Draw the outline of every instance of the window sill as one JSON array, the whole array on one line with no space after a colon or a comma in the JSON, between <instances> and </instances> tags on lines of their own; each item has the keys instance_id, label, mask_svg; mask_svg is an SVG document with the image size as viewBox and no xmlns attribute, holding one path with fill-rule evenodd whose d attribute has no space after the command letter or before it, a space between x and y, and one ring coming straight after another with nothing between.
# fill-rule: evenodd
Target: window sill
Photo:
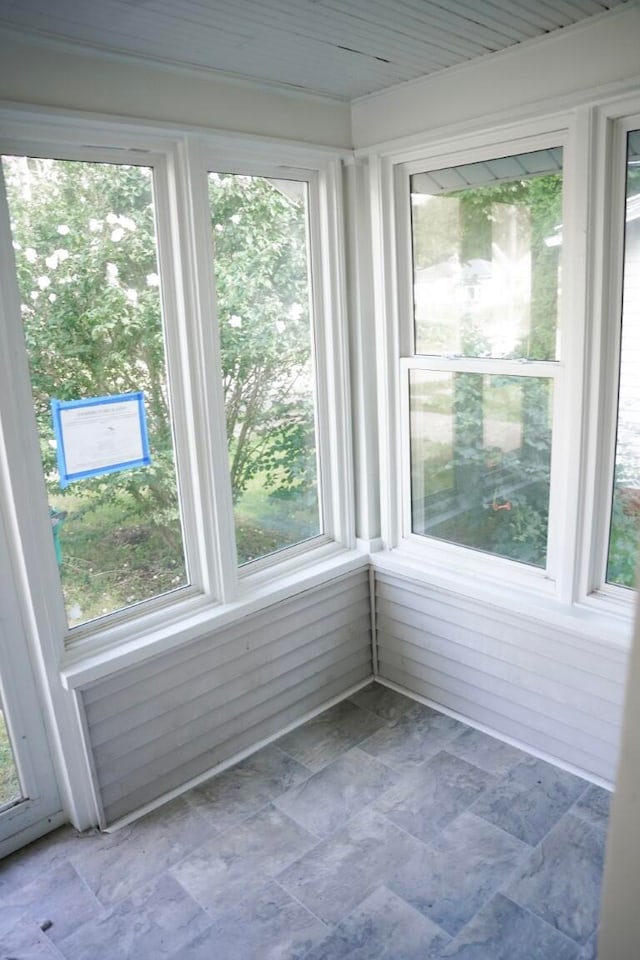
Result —
<instances>
[{"instance_id":1,"label":"window sill","mask_svg":"<svg viewBox=\"0 0 640 960\"><path fill-rule=\"evenodd\" d=\"M163 624L151 628L130 624L124 641L116 643L106 631L65 651L60 664L60 673L63 686L69 690L82 688L117 672L176 649L183 645L231 625L274 604L284 601L304 591L361 568L369 566L368 555L355 551L346 551L332 543L330 551L325 544L320 556L313 560L297 558L297 570L289 567L277 577L272 575L267 582L243 583L239 598L230 603L203 606L201 597L196 605L192 598L181 605L167 608Z\"/></svg>"},{"instance_id":2,"label":"window sill","mask_svg":"<svg viewBox=\"0 0 640 960\"><path fill-rule=\"evenodd\" d=\"M626 597L616 598L594 594L583 602L571 604L563 603L556 597L554 584L542 571L498 558L489 558L480 554L456 561L436 551L420 551L410 541L407 546L371 554L370 563L376 572L396 577L412 585L456 596L457 602L471 606L481 606L511 623L515 629L524 621L535 622L575 638L596 642L625 654L630 648L632 632L634 603Z\"/></svg>"}]
</instances>

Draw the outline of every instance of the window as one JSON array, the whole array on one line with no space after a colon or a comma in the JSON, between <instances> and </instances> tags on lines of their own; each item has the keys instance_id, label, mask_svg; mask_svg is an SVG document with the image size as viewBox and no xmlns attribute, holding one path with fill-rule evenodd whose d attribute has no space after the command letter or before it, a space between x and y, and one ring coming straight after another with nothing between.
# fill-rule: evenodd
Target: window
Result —
<instances>
[{"instance_id":1,"label":"window","mask_svg":"<svg viewBox=\"0 0 640 960\"><path fill-rule=\"evenodd\" d=\"M240 566L322 534L316 424L312 302L309 264L307 184L300 181L271 179L213 172L208 175L230 476L233 495L236 547Z\"/></svg>"},{"instance_id":2,"label":"window","mask_svg":"<svg viewBox=\"0 0 640 960\"><path fill-rule=\"evenodd\" d=\"M562 148L550 148L434 170L411 169L410 185L413 291L412 351L405 362L409 425L411 532L540 567L546 568L549 519L553 400L559 345L560 258L562 213Z\"/></svg>"},{"instance_id":3,"label":"window","mask_svg":"<svg viewBox=\"0 0 640 960\"><path fill-rule=\"evenodd\" d=\"M640 131L634 130L627 134L625 217L620 361L615 472L606 579L609 583L629 587L634 586L638 556L638 544L640 540L640 232Z\"/></svg>"},{"instance_id":4,"label":"window","mask_svg":"<svg viewBox=\"0 0 640 960\"><path fill-rule=\"evenodd\" d=\"M12 348L0 359L5 381L15 384L0 397L1 421L20 421L25 448L6 467L32 596L38 595L42 630L85 651L156 641L171 621L171 643L178 643L191 614L211 624L271 600L267 583L276 583L281 597L298 590L308 574L328 578L354 538L349 433L348 379L340 264L340 163L323 152L266 144L255 149L189 135L177 143L115 127L78 133L61 122L40 131L44 142L29 140L19 120L2 144L0 229L7 247L12 241L15 263L2 266Z\"/></svg>"},{"instance_id":5,"label":"window","mask_svg":"<svg viewBox=\"0 0 640 960\"><path fill-rule=\"evenodd\" d=\"M152 167L22 156L4 156L3 161L31 382L54 543L69 626L75 626L185 586L188 582L176 472L171 408L167 377L155 221ZM148 433L150 464L136 468L107 472L100 469L113 464L110 435L115 435L114 405L94 405L89 433L100 442L94 453L96 473L66 485L59 473L59 437L54 436L51 403L115 397L141 391Z\"/></svg>"}]
</instances>

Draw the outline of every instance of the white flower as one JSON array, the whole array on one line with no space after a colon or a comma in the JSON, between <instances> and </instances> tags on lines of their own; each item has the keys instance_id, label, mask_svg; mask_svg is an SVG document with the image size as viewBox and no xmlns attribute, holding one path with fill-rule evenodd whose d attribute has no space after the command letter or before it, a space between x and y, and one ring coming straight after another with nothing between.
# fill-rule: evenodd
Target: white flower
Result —
<instances>
[{"instance_id":1,"label":"white flower","mask_svg":"<svg viewBox=\"0 0 640 960\"><path fill-rule=\"evenodd\" d=\"M281 334L283 333L286 327L285 323L283 321L279 320L275 322L275 326L278 333Z\"/></svg>"},{"instance_id":2,"label":"white flower","mask_svg":"<svg viewBox=\"0 0 640 960\"><path fill-rule=\"evenodd\" d=\"M37 278L37 283L40 289L44 290L50 286L51 282L49 278L45 276L40 276L42 277Z\"/></svg>"},{"instance_id":3,"label":"white flower","mask_svg":"<svg viewBox=\"0 0 640 960\"><path fill-rule=\"evenodd\" d=\"M57 228L57 232L61 235L68 235L70 231L70 229L67 225L63 224L64 225L59 225Z\"/></svg>"},{"instance_id":4,"label":"white flower","mask_svg":"<svg viewBox=\"0 0 640 960\"><path fill-rule=\"evenodd\" d=\"M112 263L107 263L106 267L107 283L111 286L117 286L118 270L118 266Z\"/></svg>"},{"instance_id":5,"label":"white flower","mask_svg":"<svg viewBox=\"0 0 640 960\"><path fill-rule=\"evenodd\" d=\"M28 262L31 263L35 262L37 258L37 254L35 249L28 247L25 251L25 256Z\"/></svg>"},{"instance_id":6,"label":"white flower","mask_svg":"<svg viewBox=\"0 0 640 960\"><path fill-rule=\"evenodd\" d=\"M111 212L106 215L106 222L112 225L118 222L118 217L113 213Z\"/></svg>"},{"instance_id":7,"label":"white flower","mask_svg":"<svg viewBox=\"0 0 640 960\"><path fill-rule=\"evenodd\" d=\"M62 262L66 261L69 257L69 252L63 248L59 248L54 251L54 255L57 256L58 262Z\"/></svg>"},{"instance_id":8,"label":"white flower","mask_svg":"<svg viewBox=\"0 0 640 960\"><path fill-rule=\"evenodd\" d=\"M39 291L31 291L30 296L30 298L34 301L38 300L39 295Z\"/></svg>"},{"instance_id":9,"label":"white flower","mask_svg":"<svg viewBox=\"0 0 640 960\"><path fill-rule=\"evenodd\" d=\"M17 241L12 239L12 243L14 250L18 251L22 249L21 244ZM12 230L13 228L13 223L12 225Z\"/></svg>"},{"instance_id":10,"label":"white flower","mask_svg":"<svg viewBox=\"0 0 640 960\"><path fill-rule=\"evenodd\" d=\"M229 320L229 324L233 327L238 328L242 326L242 318L237 315L232 315Z\"/></svg>"},{"instance_id":11,"label":"white flower","mask_svg":"<svg viewBox=\"0 0 640 960\"><path fill-rule=\"evenodd\" d=\"M298 303L293 303L288 312L289 318L295 321L299 319L302 315L304 311L302 305Z\"/></svg>"},{"instance_id":12,"label":"white flower","mask_svg":"<svg viewBox=\"0 0 640 960\"><path fill-rule=\"evenodd\" d=\"M146 280L147 286L152 287L159 287L159 276L155 273L151 273L146 276Z\"/></svg>"},{"instance_id":13,"label":"white flower","mask_svg":"<svg viewBox=\"0 0 640 960\"><path fill-rule=\"evenodd\" d=\"M131 303L136 304L138 300L138 294L136 290L130 288L126 290L126 297Z\"/></svg>"},{"instance_id":14,"label":"white flower","mask_svg":"<svg viewBox=\"0 0 640 960\"><path fill-rule=\"evenodd\" d=\"M223 224L217 223L214 228L216 232L220 233L221 232L224 230Z\"/></svg>"},{"instance_id":15,"label":"white flower","mask_svg":"<svg viewBox=\"0 0 640 960\"><path fill-rule=\"evenodd\" d=\"M119 242L124 235L124 229L121 227L117 227L112 231L111 236L111 240L114 242Z\"/></svg>"},{"instance_id":16,"label":"white flower","mask_svg":"<svg viewBox=\"0 0 640 960\"><path fill-rule=\"evenodd\" d=\"M50 293L48 297L49 302L54 303L57 299L57 295L54 293Z\"/></svg>"},{"instance_id":17,"label":"white flower","mask_svg":"<svg viewBox=\"0 0 640 960\"><path fill-rule=\"evenodd\" d=\"M240 223L241 217L239 214L233 214L230 218L231 222L237 225L238 224Z\"/></svg>"},{"instance_id":18,"label":"white flower","mask_svg":"<svg viewBox=\"0 0 640 960\"><path fill-rule=\"evenodd\" d=\"M102 222L94 218L90 218L89 223L89 230L94 233L101 231L102 227Z\"/></svg>"},{"instance_id":19,"label":"white flower","mask_svg":"<svg viewBox=\"0 0 640 960\"><path fill-rule=\"evenodd\" d=\"M78 620L82 617L83 613L81 608L77 604L71 606L69 610L69 620Z\"/></svg>"},{"instance_id":20,"label":"white flower","mask_svg":"<svg viewBox=\"0 0 640 960\"><path fill-rule=\"evenodd\" d=\"M45 258L45 262L47 266L51 269L55 269L58 264L58 258L55 253L50 256Z\"/></svg>"},{"instance_id":21,"label":"white flower","mask_svg":"<svg viewBox=\"0 0 640 960\"><path fill-rule=\"evenodd\" d=\"M136 223L132 219L125 216L120 216L118 219L119 224L124 228L132 231L136 231Z\"/></svg>"}]
</instances>

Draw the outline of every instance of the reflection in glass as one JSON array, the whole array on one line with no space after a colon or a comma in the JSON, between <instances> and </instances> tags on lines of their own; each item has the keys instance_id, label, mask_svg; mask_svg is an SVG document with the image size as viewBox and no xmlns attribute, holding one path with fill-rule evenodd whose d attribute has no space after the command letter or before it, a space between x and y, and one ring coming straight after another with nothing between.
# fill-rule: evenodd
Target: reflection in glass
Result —
<instances>
[{"instance_id":1,"label":"reflection in glass","mask_svg":"<svg viewBox=\"0 0 640 960\"><path fill-rule=\"evenodd\" d=\"M607 573L607 582L629 587L634 586L640 543L640 131L632 131L628 136L626 190L622 328L615 476Z\"/></svg>"},{"instance_id":2,"label":"reflection in glass","mask_svg":"<svg viewBox=\"0 0 640 960\"><path fill-rule=\"evenodd\" d=\"M410 376L412 523L413 532L542 567L546 563L551 441L551 381L539 378L461 374L412 370Z\"/></svg>"},{"instance_id":3,"label":"reflection in glass","mask_svg":"<svg viewBox=\"0 0 640 960\"><path fill-rule=\"evenodd\" d=\"M414 283L415 350L417 354L555 360L560 276L559 265L562 215L562 149L556 148L411 176L411 197Z\"/></svg>"},{"instance_id":4,"label":"reflection in glass","mask_svg":"<svg viewBox=\"0 0 640 960\"><path fill-rule=\"evenodd\" d=\"M301 182L226 174L210 173L209 190L229 462L232 488L238 564L244 564L317 536L322 532L316 441L314 364L307 227L307 185Z\"/></svg>"},{"instance_id":5,"label":"reflection in glass","mask_svg":"<svg viewBox=\"0 0 640 960\"><path fill-rule=\"evenodd\" d=\"M51 528L69 625L77 625L187 584L175 465L165 357L155 232L152 170L147 167L11 156L3 158L24 328L45 481L49 498ZM150 443L151 466L75 481L64 489L60 487L50 405L51 399L76 400L123 394L143 390Z\"/></svg>"}]
</instances>

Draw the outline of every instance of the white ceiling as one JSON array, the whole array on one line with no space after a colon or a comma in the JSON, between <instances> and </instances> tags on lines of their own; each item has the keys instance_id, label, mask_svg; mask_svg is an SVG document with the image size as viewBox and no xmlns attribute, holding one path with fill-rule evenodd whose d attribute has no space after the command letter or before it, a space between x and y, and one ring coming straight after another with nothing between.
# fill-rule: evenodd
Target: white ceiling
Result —
<instances>
[{"instance_id":1,"label":"white ceiling","mask_svg":"<svg viewBox=\"0 0 640 960\"><path fill-rule=\"evenodd\" d=\"M461 63L563 28L627 2L621 0L403 0L0 0L0 29L8 27L44 37L78 42L103 51L140 56L157 61L211 70L348 100Z\"/></svg>"}]
</instances>

